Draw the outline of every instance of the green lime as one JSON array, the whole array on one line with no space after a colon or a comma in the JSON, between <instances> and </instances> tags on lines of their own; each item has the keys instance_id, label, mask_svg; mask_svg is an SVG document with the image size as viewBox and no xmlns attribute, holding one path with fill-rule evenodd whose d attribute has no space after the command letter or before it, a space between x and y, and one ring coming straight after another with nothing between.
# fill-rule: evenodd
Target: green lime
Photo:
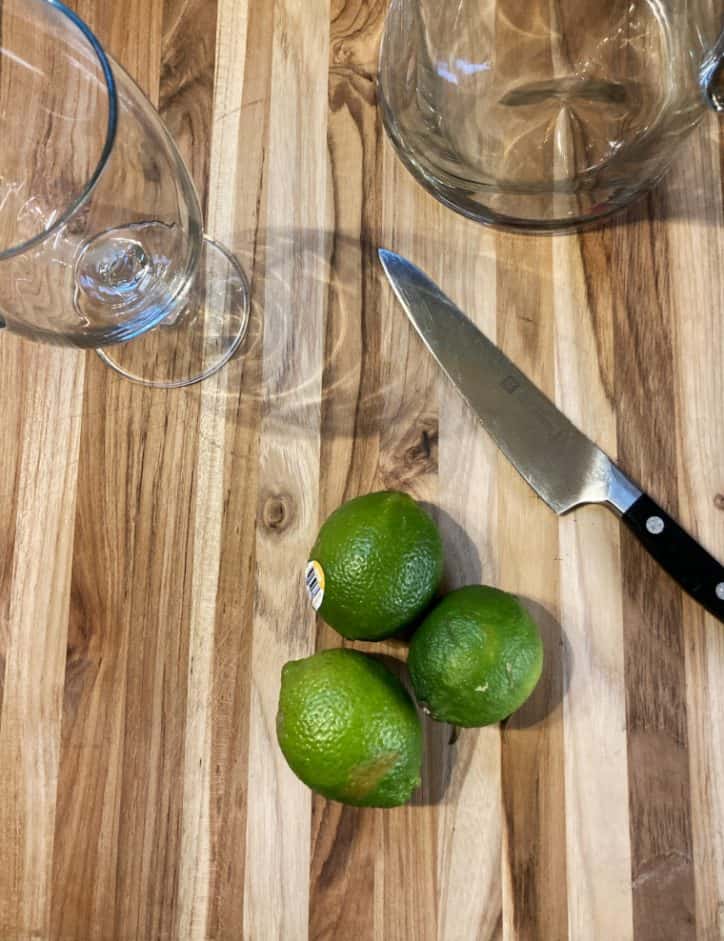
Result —
<instances>
[{"instance_id":1,"label":"green lime","mask_svg":"<svg viewBox=\"0 0 724 941\"><path fill-rule=\"evenodd\" d=\"M307 586L314 605L324 620L348 639L378 640L394 634L420 617L433 600L442 576L443 556L441 539L436 525L427 513L408 495L398 492L378 492L354 499L341 506L323 524L311 553L311 560L307 567Z\"/></svg>"},{"instance_id":2,"label":"green lime","mask_svg":"<svg viewBox=\"0 0 724 941\"><path fill-rule=\"evenodd\" d=\"M422 730L414 704L399 680L376 660L359 652L343 649L322 651L308 658L287 663L283 668L277 723L277 736L282 751L293 772L307 785L327 798L357 806L391 807L404 804L419 785L422 754Z\"/></svg>"},{"instance_id":3,"label":"green lime","mask_svg":"<svg viewBox=\"0 0 724 941\"><path fill-rule=\"evenodd\" d=\"M414 690L420 704L435 719L466 727L484 726L502 720L520 707L531 694L541 675L543 656L542 642L537 626L520 602L511 595L491 587L469 586L453 592L443 599L426 618L412 639L408 662Z\"/></svg>"}]
</instances>

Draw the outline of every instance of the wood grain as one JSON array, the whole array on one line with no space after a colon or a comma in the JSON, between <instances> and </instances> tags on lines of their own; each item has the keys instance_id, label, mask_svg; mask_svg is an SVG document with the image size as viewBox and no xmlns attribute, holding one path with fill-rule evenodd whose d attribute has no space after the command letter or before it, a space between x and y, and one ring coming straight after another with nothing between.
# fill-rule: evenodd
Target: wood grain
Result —
<instances>
[{"instance_id":1,"label":"wood grain","mask_svg":"<svg viewBox=\"0 0 724 941\"><path fill-rule=\"evenodd\" d=\"M622 535L622 567L624 575L624 628L634 930L639 937L655 938L666 932L683 939L695 935L693 861L692 857L685 675L681 594L627 535ZM666 244L667 230L662 219L646 218L641 207L632 213L630 226L617 230L610 242L615 264L623 271L619 290L615 343L617 365L616 400L620 460L647 489L678 514L676 489L677 435L671 433L678 421L675 390L673 378L673 345L669 269L654 246ZM648 299L647 322L633 312L643 286ZM644 367L642 350L649 360L661 365L655 373ZM665 701L655 694L660 688L668 690ZM653 209L660 193L649 202Z\"/></svg>"},{"instance_id":2,"label":"wood grain","mask_svg":"<svg viewBox=\"0 0 724 941\"><path fill-rule=\"evenodd\" d=\"M565 838L566 808L564 789L563 728L560 721L566 649L559 622L559 557L558 521L500 454L498 478L498 518L506 521L498 534L499 586L522 596L542 630L547 669L533 697L503 727L502 780L505 821L504 842L504 923L515 938L566 938L568 916ZM553 308L553 286L549 280L540 278L540 271L551 271L553 244L550 239L531 239L524 266L516 259L516 240L501 235L497 240L498 308L497 341L516 363L550 396L555 397L555 342ZM519 564L521 545L538 562L531 571Z\"/></svg>"},{"instance_id":3,"label":"wood grain","mask_svg":"<svg viewBox=\"0 0 724 941\"><path fill-rule=\"evenodd\" d=\"M325 517L346 498L376 488L380 447L380 428L376 420L382 398L382 293L373 250L381 226L382 166L378 118L374 107L373 56L382 22L382 5L334 3L330 12L328 115L329 191L334 213L331 235L330 281L326 314L321 429L320 466L338 468L337 473L319 476L320 517ZM357 810L314 797L312 819L308 935L317 941L329 941L342 937L374 937L384 921L383 893L374 891L381 884L382 840L382 813L374 810ZM339 645L340 637L322 624L317 631L318 649Z\"/></svg>"},{"instance_id":4,"label":"wood grain","mask_svg":"<svg viewBox=\"0 0 724 941\"><path fill-rule=\"evenodd\" d=\"M724 217L721 189L714 188L708 199L694 181L695 173L716 176L721 149L717 125L712 122L692 143L678 186L671 186L664 192L668 212L679 221L670 228L671 257L676 260L671 290L679 316L674 322L674 371L680 435L685 445L678 452L677 480L680 511L705 544L716 549L724 543L724 501L720 498L724 476L714 456L724 451L721 423L707 420L708 403L724 401L724 383L722 371L705 378L690 364L703 362L710 342L721 357L724 347L721 320L715 313L723 301ZM724 895L724 797L721 750L716 743L723 742L721 687L712 683L724 667L724 634L709 617L685 600L683 609L686 652L687 730L689 745L689 778L697 927L702 937L715 937L724 930L724 910L720 902ZM688 215L702 220L695 233L685 222Z\"/></svg>"},{"instance_id":5,"label":"wood grain","mask_svg":"<svg viewBox=\"0 0 724 941\"><path fill-rule=\"evenodd\" d=\"M561 571L561 615L565 630L563 654L564 688L564 759L569 937L585 936L628 939L633 936L623 628L619 523L602 510L594 509L559 520ZM558 240L554 242L554 267L562 279L554 300L556 327L556 398L571 419L611 454L617 453L613 351L615 314L612 284L615 274L609 263L606 244L599 233L591 233L582 241ZM591 868L590 859L596 859L595 873Z\"/></svg>"},{"instance_id":6,"label":"wood grain","mask_svg":"<svg viewBox=\"0 0 724 941\"><path fill-rule=\"evenodd\" d=\"M3 458L6 475L3 490L13 497L14 521L3 530L4 590L0 599L2 631L2 718L0 725L0 888L0 933L47 933L53 880L51 875L59 775L60 745L72 554L74 511L76 496L83 368L77 353L29 348L10 339L2 348L4 393L15 403L9 414L11 432Z\"/></svg>"},{"instance_id":7,"label":"wood grain","mask_svg":"<svg viewBox=\"0 0 724 941\"><path fill-rule=\"evenodd\" d=\"M263 411L260 421L258 519L256 534L249 747L250 788L254 788L253 812L247 815L243 927L244 937L304 937L308 925L311 795L290 772L275 744L275 719L280 670L285 661L309 654L314 650L313 614L299 592L299 573L318 526L319 467L324 325L329 244L327 205L327 79L329 10L323 3L310 8L296 0L285 0L274 7L271 67L269 133L266 169L270 179L266 208L267 248L274 251L274 271L268 269L264 295L264 325L262 367ZM304 323L288 314L303 311Z\"/></svg>"},{"instance_id":8,"label":"wood grain","mask_svg":"<svg viewBox=\"0 0 724 941\"><path fill-rule=\"evenodd\" d=\"M502 841L504 820L501 780L501 742L498 727L476 730L463 730L438 771L443 796L438 821L438 865L439 895L438 938L504 938ZM477 424L454 390L443 384L440 393L439 476L440 523L447 551L446 582L452 588L479 582L496 584L500 567L497 545L500 521L496 484L498 469L496 449L487 437L478 433ZM496 334L497 283L494 235L468 224L450 232L451 244L460 262L455 282L448 287L458 302L470 311L478 326L492 336Z\"/></svg>"},{"instance_id":9,"label":"wood grain","mask_svg":"<svg viewBox=\"0 0 724 941\"><path fill-rule=\"evenodd\" d=\"M387 4L382 0L133 0L123 5L77 0L76 8L159 107L195 177L210 233L236 251L250 278L253 314L243 351L226 369L197 388L165 393L123 383L95 358L2 336L0 349L0 941L338 941L626 941L715 941L724 937L724 632L679 592L603 510L586 509L558 520L524 486L441 375L409 327L378 268L377 246L395 248L423 267L579 425L719 556L724 555L724 324L724 161L721 126L714 118L697 132L669 179L654 195L598 231L554 239L517 237L485 230L443 209L416 185L386 142L375 105L376 56ZM280 667L286 660L342 643L307 605L299 576L321 520L346 498L387 486L404 489L428 505L445 537L447 588L482 581L519 593L541 625L547 651L544 678L528 705L503 726L461 732L425 721L424 785L409 806L392 811L352 809L314 797L291 775L274 741ZM380 654L405 679L405 643L363 646Z\"/></svg>"}]
</instances>

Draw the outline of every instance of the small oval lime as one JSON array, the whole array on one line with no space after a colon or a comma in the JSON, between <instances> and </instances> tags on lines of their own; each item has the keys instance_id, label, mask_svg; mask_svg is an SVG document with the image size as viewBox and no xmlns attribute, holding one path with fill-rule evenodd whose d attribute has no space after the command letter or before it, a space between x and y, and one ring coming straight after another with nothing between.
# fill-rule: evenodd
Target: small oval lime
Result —
<instances>
[{"instance_id":1,"label":"small oval lime","mask_svg":"<svg viewBox=\"0 0 724 941\"><path fill-rule=\"evenodd\" d=\"M415 694L419 702L434 719L465 727L478 727L498 722L517 710L531 694L542 674L543 646L538 628L526 610L514 596L491 587L469 586L448 594L428 615L411 641L408 664Z\"/></svg>"},{"instance_id":2,"label":"small oval lime","mask_svg":"<svg viewBox=\"0 0 724 941\"><path fill-rule=\"evenodd\" d=\"M328 798L356 806L390 807L404 804L419 785L422 756L422 730L414 703L396 676L370 656L346 649L322 651L306 659L289 662L284 666L276 724L279 745L292 771L309 787Z\"/></svg>"},{"instance_id":3,"label":"small oval lime","mask_svg":"<svg viewBox=\"0 0 724 941\"><path fill-rule=\"evenodd\" d=\"M442 577L443 553L440 534L433 520L410 496L399 492L388 491L369 494L344 503L323 524L309 558L322 566L325 592L318 612L324 620L348 639L379 640L394 634L418 619L432 602Z\"/></svg>"}]
</instances>

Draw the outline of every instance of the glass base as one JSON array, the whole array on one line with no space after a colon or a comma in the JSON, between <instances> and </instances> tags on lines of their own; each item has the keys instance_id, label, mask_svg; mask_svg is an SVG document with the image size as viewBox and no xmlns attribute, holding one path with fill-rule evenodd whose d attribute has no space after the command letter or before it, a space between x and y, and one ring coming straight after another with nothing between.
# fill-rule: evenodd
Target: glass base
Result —
<instances>
[{"instance_id":1,"label":"glass base","mask_svg":"<svg viewBox=\"0 0 724 941\"><path fill-rule=\"evenodd\" d=\"M195 280L191 285L181 305L151 330L128 342L96 350L102 361L128 380L156 388L178 388L202 381L221 369L239 348L246 332L249 316L249 291L246 278L238 262L222 245L204 237Z\"/></svg>"},{"instance_id":2,"label":"glass base","mask_svg":"<svg viewBox=\"0 0 724 941\"><path fill-rule=\"evenodd\" d=\"M393 110L386 98L384 85L381 78L378 99L384 128L400 161L419 183L446 207L476 222L499 229L522 234L563 234L595 228L629 207L658 184L668 170L676 147L669 148L656 163L648 166L645 179L629 176L625 185L619 181L627 176L620 168L623 158L613 158L589 178L569 179L565 182L554 175L557 166L563 170L575 154L574 139L567 121L556 122L554 139L557 149L551 153L550 178L518 186L490 182L479 166L459 166L459 175L432 163L430 149L416 148L398 123Z\"/></svg>"}]
</instances>

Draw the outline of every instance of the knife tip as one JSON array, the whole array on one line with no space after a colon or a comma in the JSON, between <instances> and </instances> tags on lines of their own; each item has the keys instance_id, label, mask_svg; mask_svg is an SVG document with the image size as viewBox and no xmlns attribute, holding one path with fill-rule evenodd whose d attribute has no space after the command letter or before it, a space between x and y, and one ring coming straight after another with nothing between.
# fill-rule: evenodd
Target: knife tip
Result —
<instances>
[{"instance_id":1,"label":"knife tip","mask_svg":"<svg viewBox=\"0 0 724 941\"><path fill-rule=\"evenodd\" d=\"M383 248L378 248L378 258L388 278L394 283L398 279L394 276L400 276L405 268L409 268L409 263L400 255L390 250Z\"/></svg>"}]
</instances>

